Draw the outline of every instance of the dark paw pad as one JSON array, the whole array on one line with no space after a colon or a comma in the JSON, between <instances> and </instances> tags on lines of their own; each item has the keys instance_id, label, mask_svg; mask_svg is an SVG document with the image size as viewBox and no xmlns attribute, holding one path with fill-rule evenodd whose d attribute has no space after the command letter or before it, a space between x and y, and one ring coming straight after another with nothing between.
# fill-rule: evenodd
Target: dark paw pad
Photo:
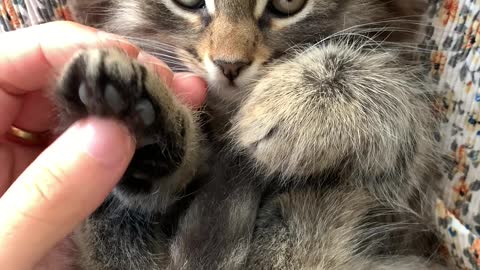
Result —
<instances>
[{"instance_id":1,"label":"dark paw pad","mask_svg":"<svg viewBox=\"0 0 480 270\"><path fill-rule=\"evenodd\" d=\"M117 188L129 193L141 194L152 192L155 188L155 182L171 174L178 169L182 161L184 153L184 132L179 131L183 126L183 120L179 117L173 117L177 112L173 110L167 112L165 108L174 109L173 99L169 99L168 92L164 94L160 91L168 91L147 69L139 63L117 50L87 50L78 55L66 69L59 83L56 94L59 108L60 121L65 128L77 120L89 116L95 116L112 118L122 122L135 134L137 142L137 149L131 162L120 184ZM149 94L155 92L155 99Z\"/></svg>"},{"instance_id":2,"label":"dark paw pad","mask_svg":"<svg viewBox=\"0 0 480 270\"><path fill-rule=\"evenodd\" d=\"M75 58L64 74L57 91L57 97L66 113L60 113L61 121L68 125L81 118L91 115L114 118L123 122L138 135L139 141L144 141L142 131L155 124L157 111L154 102L145 87L146 68L117 50L93 50L84 52Z\"/></svg>"}]
</instances>

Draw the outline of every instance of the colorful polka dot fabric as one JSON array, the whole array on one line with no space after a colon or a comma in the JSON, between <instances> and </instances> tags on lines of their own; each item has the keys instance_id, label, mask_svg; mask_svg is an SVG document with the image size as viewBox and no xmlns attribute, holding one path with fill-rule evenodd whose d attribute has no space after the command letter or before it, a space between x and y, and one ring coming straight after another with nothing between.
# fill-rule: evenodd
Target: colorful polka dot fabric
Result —
<instances>
[{"instance_id":1,"label":"colorful polka dot fabric","mask_svg":"<svg viewBox=\"0 0 480 270\"><path fill-rule=\"evenodd\" d=\"M432 80L435 88L441 95L438 108L442 114L441 147L448 153L449 161L444 173L444 191L438 197L436 210L437 226L444 240L445 256L449 256L460 270L472 269L480 270L480 0L429 0L428 20L424 40L420 46L421 52L427 52L428 56L424 59L428 69L428 75ZM71 20L71 16L66 4L66 0L0 0L0 33L55 20Z\"/></svg>"},{"instance_id":2,"label":"colorful polka dot fabric","mask_svg":"<svg viewBox=\"0 0 480 270\"><path fill-rule=\"evenodd\" d=\"M438 105L442 115L441 146L448 155L447 167L444 173L443 185L444 189L438 200L436 209L437 225L445 241L445 246L458 269L480 269L480 113L480 0L430 0L428 24L426 28L426 39L421 47L429 53L430 58L426 61L429 68L429 75L442 98Z\"/></svg>"},{"instance_id":3,"label":"colorful polka dot fabric","mask_svg":"<svg viewBox=\"0 0 480 270\"><path fill-rule=\"evenodd\" d=\"M0 0L0 32L5 32L33 25L56 20L71 20L71 16L66 5L66 0Z\"/></svg>"}]
</instances>

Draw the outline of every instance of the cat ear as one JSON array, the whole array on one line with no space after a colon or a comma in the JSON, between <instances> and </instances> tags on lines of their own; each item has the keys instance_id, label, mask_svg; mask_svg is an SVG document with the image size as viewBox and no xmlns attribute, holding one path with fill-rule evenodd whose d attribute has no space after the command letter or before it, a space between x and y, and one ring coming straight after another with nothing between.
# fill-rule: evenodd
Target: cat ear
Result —
<instances>
[{"instance_id":1,"label":"cat ear","mask_svg":"<svg viewBox=\"0 0 480 270\"><path fill-rule=\"evenodd\" d=\"M77 22L94 27L100 27L106 21L107 15L111 9L113 4L113 0L69 0L68 5L71 10L74 20Z\"/></svg>"}]
</instances>

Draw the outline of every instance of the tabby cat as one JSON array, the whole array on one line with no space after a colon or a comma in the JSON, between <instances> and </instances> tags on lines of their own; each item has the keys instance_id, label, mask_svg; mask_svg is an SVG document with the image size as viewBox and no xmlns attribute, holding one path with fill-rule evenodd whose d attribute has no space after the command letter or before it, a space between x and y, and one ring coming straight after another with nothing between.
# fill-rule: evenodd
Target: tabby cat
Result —
<instances>
[{"instance_id":1,"label":"tabby cat","mask_svg":"<svg viewBox=\"0 0 480 270\"><path fill-rule=\"evenodd\" d=\"M439 167L434 139L435 123L431 96L420 76L421 70L412 64L411 52L421 27L426 1L418 0L72 0L70 4L77 21L124 36L152 54L161 57L176 70L190 70L204 77L209 85L207 104L201 112L194 112L178 101L153 71L116 49L84 50L72 59L59 80L56 95L62 130L78 119L91 115L113 118L123 122L136 137L138 146L132 161L121 181L104 203L75 233L79 269L225 269L332 270L355 269L428 269L435 264L436 237L430 230L433 193Z\"/></svg>"}]
</instances>

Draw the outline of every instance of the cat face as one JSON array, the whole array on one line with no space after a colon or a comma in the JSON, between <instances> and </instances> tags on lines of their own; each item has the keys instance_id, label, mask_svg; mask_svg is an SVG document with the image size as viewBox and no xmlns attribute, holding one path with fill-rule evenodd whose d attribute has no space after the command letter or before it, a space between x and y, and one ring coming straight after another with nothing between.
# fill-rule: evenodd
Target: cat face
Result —
<instances>
[{"instance_id":1,"label":"cat face","mask_svg":"<svg viewBox=\"0 0 480 270\"><path fill-rule=\"evenodd\" d=\"M258 78L268 66L280 58L285 57L309 44L315 44L336 33L360 32L361 25L371 28L382 28L389 25L386 20L395 21L394 26L398 28L402 22L394 19L407 15L412 16L421 14L420 9L427 0L109 0L76 0L74 4L77 16L85 16L87 23L98 23L109 31L130 37L140 45L175 66L181 65L205 77L209 83L211 92L224 99L231 101L242 97L244 88ZM411 21L419 17L409 17L410 23L405 28L417 27ZM383 37L400 38L399 35L384 34ZM368 32L367 35L375 36L379 33ZM106 10L101 16L99 10Z\"/></svg>"}]
</instances>

